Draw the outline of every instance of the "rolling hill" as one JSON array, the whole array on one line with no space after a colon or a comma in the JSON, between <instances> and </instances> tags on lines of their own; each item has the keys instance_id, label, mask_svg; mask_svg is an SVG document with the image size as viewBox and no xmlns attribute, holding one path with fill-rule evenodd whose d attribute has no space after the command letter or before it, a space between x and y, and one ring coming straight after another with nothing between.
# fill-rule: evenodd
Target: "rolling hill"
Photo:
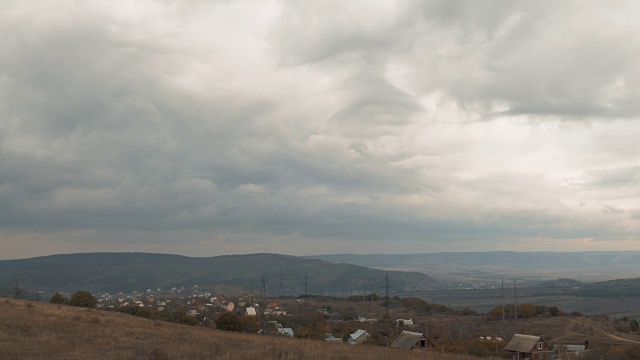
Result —
<instances>
[{"instance_id":1,"label":"rolling hill","mask_svg":"<svg viewBox=\"0 0 640 360\"><path fill-rule=\"evenodd\" d=\"M23 281L26 287L32 290L71 292L80 289L96 292L114 292L198 285L229 285L259 289L263 275L267 281L267 295L298 295L304 293L304 279L307 275L308 293L341 295L362 292L366 280L367 291L380 292L387 271L349 264L336 264L321 260L274 254L258 254L209 257L190 257L175 255L140 253L81 253L49 256L15 260L0 261L0 284L6 295L15 279ZM410 291L434 289L439 285L434 279L422 273L389 271L389 282L391 291Z\"/></svg>"}]
</instances>

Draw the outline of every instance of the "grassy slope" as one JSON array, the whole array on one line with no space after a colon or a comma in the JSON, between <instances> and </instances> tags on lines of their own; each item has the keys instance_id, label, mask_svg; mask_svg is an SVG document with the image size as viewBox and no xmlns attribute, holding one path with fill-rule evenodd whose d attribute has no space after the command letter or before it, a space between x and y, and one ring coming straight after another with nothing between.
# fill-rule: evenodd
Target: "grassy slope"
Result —
<instances>
[{"instance_id":1,"label":"grassy slope","mask_svg":"<svg viewBox=\"0 0 640 360\"><path fill-rule=\"evenodd\" d=\"M122 314L41 303L0 298L0 352L2 360L57 359L248 359L368 359L372 360L423 359L441 359L441 355L381 348L363 345L353 346L345 344L327 344L321 341L314 341L222 332L209 329L136 318ZM472 357L448 355L446 359L476 359Z\"/></svg>"}]
</instances>

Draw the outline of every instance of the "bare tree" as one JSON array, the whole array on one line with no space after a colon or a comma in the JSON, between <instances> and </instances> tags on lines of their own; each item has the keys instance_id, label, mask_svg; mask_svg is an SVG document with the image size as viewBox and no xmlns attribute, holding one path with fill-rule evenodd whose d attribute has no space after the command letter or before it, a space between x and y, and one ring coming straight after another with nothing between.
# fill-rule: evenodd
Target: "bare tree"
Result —
<instances>
[{"instance_id":1,"label":"bare tree","mask_svg":"<svg viewBox=\"0 0 640 360\"><path fill-rule=\"evenodd\" d=\"M14 279L14 283L13 288L14 298L19 299L24 298L26 294L27 290L24 284L25 284L23 280L18 279Z\"/></svg>"}]
</instances>

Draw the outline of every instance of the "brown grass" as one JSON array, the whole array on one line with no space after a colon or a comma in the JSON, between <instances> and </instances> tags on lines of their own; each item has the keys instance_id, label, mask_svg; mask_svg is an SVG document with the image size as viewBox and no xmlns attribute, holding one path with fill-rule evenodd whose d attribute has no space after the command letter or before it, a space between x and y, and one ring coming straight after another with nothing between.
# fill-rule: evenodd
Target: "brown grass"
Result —
<instances>
[{"instance_id":1,"label":"brown grass","mask_svg":"<svg viewBox=\"0 0 640 360\"><path fill-rule=\"evenodd\" d=\"M420 352L412 352L361 345L353 346L345 344L327 344L321 341L280 338L255 335L231 333L202 328L137 318L122 314L57 305L0 298L0 360L45 359L154 359L158 360L187 359L310 359L369 359L373 360L422 359L452 359L464 360L477 358L450 354L445 355Z\"/></svg>"}]
</instances>

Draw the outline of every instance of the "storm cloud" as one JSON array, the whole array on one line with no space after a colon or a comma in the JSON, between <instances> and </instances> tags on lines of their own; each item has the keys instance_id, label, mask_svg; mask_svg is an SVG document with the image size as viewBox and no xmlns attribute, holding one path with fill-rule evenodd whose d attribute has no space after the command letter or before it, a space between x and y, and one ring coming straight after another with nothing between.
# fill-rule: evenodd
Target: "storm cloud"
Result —
<instances>
[{"instance_id":1,"label":"storm cloud","mask_svg":"<svg viewBox=\"0 0 640 360\"><path fill-rule=\"evenodd\" d=\"M465 250L573 250L640 249L640 166L639 162L640 26L633 16L639 9L635 3L471 1L306 2L286 1L146 1L109 3L63 0L50 2L8 1L0 15L0 242L3 258L86 251L145 251L207 256L232 253L270 252L296 254L458 251Z\"/></svg>"}]
</instances>

